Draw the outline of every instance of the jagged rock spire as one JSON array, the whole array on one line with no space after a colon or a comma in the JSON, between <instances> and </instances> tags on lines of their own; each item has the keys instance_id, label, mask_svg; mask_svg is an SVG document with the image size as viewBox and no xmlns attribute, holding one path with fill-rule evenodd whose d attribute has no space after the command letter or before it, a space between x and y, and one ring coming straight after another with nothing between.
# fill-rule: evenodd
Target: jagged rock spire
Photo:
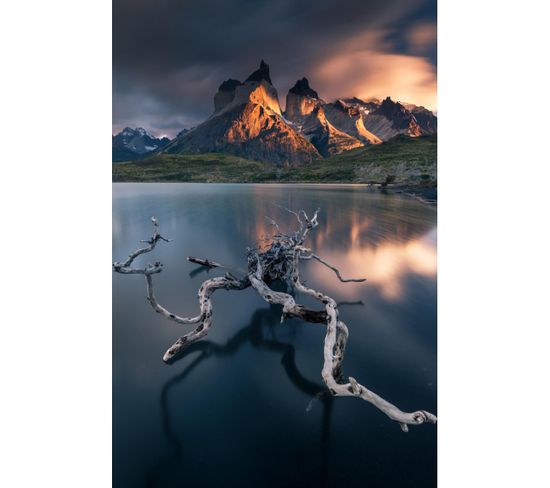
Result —
<instances>
[{"instance_id":1,"label":"jagged rock spire","mask_svg":"<svg viewBox=\"0 0 550 488\"><path fill-rule=\"evenodd\" d=\"M242 83L238 80L230 78L226 80L219 86L218 91L224 91L229 92L234 90L237 86L242 85Z\"/></svg>"},{"instance_id":2,"label":"jagged rock spire","mask_svg":"<svg viewBox=\"0 0 550 488\"><path fill-rule=\"evenodd\" d=\"M270 77L269 66L262 58L259 69L252 73L245 81L253 81L260 82L264 80L271 84L273 84Z\"/></svg>"},{"instance_id":3,"label":"jagged rock spire","mask_svg":"<svg viewBox=\"0 0 550 488\"><path fill-rule=\"evenodd\" d=\"M303 77L302 79L297 81L293 87L288 92L301 96L306 96L317 99L319 98L317 92L310 88L309 82L307 78Z\"/></svg>"},{"instance_id":4,"label":"jagged rock spire","mask_svg":"<svg viewBox=\"0 0 550 488\"><path fill-rule=\"evenodd\" d=\"M386 116L390 118L401 117L408 115L408 112L403 105L398 102L394 102L389 96L384 99L379 107L375 112L375 113Z\"/></svg>"}]
</instances>

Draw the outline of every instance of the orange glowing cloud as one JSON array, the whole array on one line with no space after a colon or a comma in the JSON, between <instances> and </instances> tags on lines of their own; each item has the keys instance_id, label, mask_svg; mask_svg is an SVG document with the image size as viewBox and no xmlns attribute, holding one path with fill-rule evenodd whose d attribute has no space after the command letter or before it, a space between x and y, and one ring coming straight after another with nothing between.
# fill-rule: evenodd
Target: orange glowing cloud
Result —
<instances>
[{"instance_id":1,"label":"orange glowing cloud","mask_svg":"<svg viewBox=\"0 0 550 488\"><path fill-rule=\"evenodd\" d=\"M381 34L371 33L351 38L328 54L324 61L316 67L313 78L320 93L329 100L344 96L356 96L365 100L371 97L382 98L389 96L394 100L422 105L433 111L437 111L437 85L435 68L426 57L391 53L385 43L381 41ZM434 32L421 26L409 34L416 48L423 47L434 40Z\"/></svg>"},{"instance_id":2,"label":"orange glowing cloud","mask_svg":"<svg viewBox=\"0 0 550 488\"><path fill-rule=\"evenodd\" d=\"M411 28L408 34L408 41L413 51L420 54L425 52L429 49L436 43L437 35L437 29L435 25L430 23L426 23L422 24L419 24Z\"/></svg>"}]
</instances>

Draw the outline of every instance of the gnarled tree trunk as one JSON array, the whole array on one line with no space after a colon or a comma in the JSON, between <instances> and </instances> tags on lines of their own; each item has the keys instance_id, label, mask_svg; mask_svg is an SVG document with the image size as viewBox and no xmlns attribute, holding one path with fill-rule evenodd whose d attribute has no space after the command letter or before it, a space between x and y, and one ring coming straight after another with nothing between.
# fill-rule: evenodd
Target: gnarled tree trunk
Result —
<instances>
[{"instance_id":1,"label":"gnarled tree trunk","mask_svg":"<svg viewBox=\"0 0 550 488\"><path fill-rule=\"evenodd\" d=\"M306 286L300 280L299 261L313 259L333 270L341 282L364 282L365 278L343 279L339 270L316 255L304 245L310 231L318 225L318 209L311 218L302 210L296 212L284 208L295 216L298 224L296 231L288 234L282 233L277 223L269 219L276 231L268 243L260 248L249 249L247 255L247 271L240 277L232 273L232 268L208 259L188 257L188 261L210 268L220 268L228 270L223 277L216 277L205 281L198 290L200 314L194 317L181 317L169 311L157 302L153 287L153 275L162 272L162 264L158 262L139 269L131 266L137 256L153 251L159 241L170 242L161 236L156 219L152 218L153 236L144 242L148 245L131 253L126 261L113 263L114 272L126 274L141 274L145 276L147 287L147 298L154 310L173 322L182 325L197 325L194 329L180 337L164 354L163 361L168 362L174 359L185 347L207 335L212 322L213 312L211 297L217 289L240 290L251 287L268 303L282 306L281 323L287 318L298 318L307 322L327 325L323 351L324 362L321 374L328 391L335 396L350 396L360 398L372 404L401 426L402 430L408 431L408 425L417 425L427 422L436 423L437 419L434 415L423 410L406 413L356 381L353 377L344 378L342 367L345 349L349 334L347 326L339 319L337 302L329 296ZM287 283L291 288L314 298L324 306L321 310L313 310L297 303L291 294L273 290L269 284L277 280Z\"/></svg>"}]
</instances>

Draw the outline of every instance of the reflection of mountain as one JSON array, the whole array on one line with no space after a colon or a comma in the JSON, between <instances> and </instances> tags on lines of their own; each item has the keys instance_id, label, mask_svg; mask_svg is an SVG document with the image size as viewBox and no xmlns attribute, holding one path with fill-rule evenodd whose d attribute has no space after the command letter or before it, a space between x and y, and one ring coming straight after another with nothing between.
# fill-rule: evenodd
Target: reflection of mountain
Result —
<instances>
[{"instance_id":1,"label":"reflection of mountain","mask_svg":"<svg viewBox=\"0 0 550 488\"><path fill-rule=\"evenodd\" d=\"M294 386L312 399L318 399L323 406L320 462L320 477L322 486L326 486L328 479L327 463L328 459L328 440L334 397L326 393L326 388L324 384L314 382L302 376L296 365L295 358L295 349L293 345L276 339L276 331L280 329L280 310L276 307L271 307L267 309L260 309L255 312L248 326L240 330L225 344L221 345L205 340L190 345L177 360L178 363L195 353L199 353L183 370L172 378L163 386L160 398L164 433L171 447L171 453L154 469L148 475L148 486L160 486L159 481L170 477L170 470L175 469L181 469L181 465L185 463L185 446L176 433L168 401L171 392L202 363L212 357L230 356L236 354L242 346L249 343L253 347L277 353L282 355L281 363L289 379Z\"/></svg>"},{"instance_id":2,"label":"reflection of mountain","mask_svg":"<svg viewBox=\"0 0 550 488\"><path fill-rule=\"evenodd\" d=\"M357 243L352 243L347 251L335 250L331 252L323 252L323 258L332 263L337 263L343 274L348 276L352 274L367 277L368 283L379 288L384 297L391 300L401 298L403 294L404 282L408 275L413 274L420 276L435 277L437 270L437 260L434 231L429 233L424 236L403 242L386 242L376 246L364 246ZM326 282L328 287L332 287L326 268L317 267L310 267L313 276L320 282ZM347 289L339 287L338 290L343 297L348 289ZM352 293L349 298L355 298Z\"/></svg>"},{"instance_id":3,"label":"reflection of mountain","mask_svg":"<svg viewBox=\"0 0 550 488\"><path fill-rule=\"evenodd\" d=\"M426 212L431 210L423 204L414 202L407 198L370 193L355 192L350 202L348 195L341 195L341 206L338 199L330 202L328 206L322 206L319 219L320 225L309 235L308 244L318 249L326 245L331 249L345 252L355 247L366 247L374 248L389 242L404 243L421 237L431 230L434 225L434 221L426 218ZM315 199L304 209L303 202L307 201L307 189L301 196L305 197L285 203L279 200L278 193L270 194L262 186L251 189L254 193L254 223L247 218L251 213L244 208L250 203L242 201L242 208L235 208L237 229L242 235L246 235L251 243L273 233L273 228L265 216L274 218L283 229L293 230L297 224L295 217L277 206L282 203L295 210L302 208L311 213L315 208Z\"/></svg>"},{"instance_id":4,"label":"reflection of mountain","mask_svg":"<svg viewBox=\"0 0 550 488\"><path fill-rule=\"evenodd\" d=\"M436 276L437 265L434 221L426 218L427 206L404 198L370 194L367 201L358 193L351 206L330 205L327 209L321 208L320 225L312 231L306 245L320 252L323 258L340 269L344 276L366 277L369 284L379 287L382 294L388 299L398 299L401 294L403 280L410 273L422 276ZM266 196L265 192L258 190L255 195L255 224L245 220L237 220L239 234L247 235L251 243L272 235L274 231L266 216L276 219L283 231L293 231L297 224L295 217L274 205L277 201ZM331 275L331 270L313 264L308 267L318 283L324 283L335 288L330 291L354 300L359 297L345 293L355 293L356 288L342 287Z\"/></svg>"}]
</instances>

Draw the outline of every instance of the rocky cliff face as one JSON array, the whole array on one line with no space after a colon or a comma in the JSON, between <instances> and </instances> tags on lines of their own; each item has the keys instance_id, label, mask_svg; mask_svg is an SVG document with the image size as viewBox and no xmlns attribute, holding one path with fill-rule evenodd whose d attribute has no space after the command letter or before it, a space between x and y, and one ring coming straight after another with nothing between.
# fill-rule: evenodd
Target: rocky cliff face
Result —
<instances>
[{"instance_id":1,"label":"rocky cliff face","mask_svg":"<svg viewBox=\"0 0 550 488\"><path fill-rule=\"evenodd\" d=\"M165 152L178 153L184 153L227 152L251 159L285 165L299 166L320 156L318 152L311 143L297 133L290 127L274 112L259 104L249 103L225 111L221 114L213 117L170 145Z\"/></svg>"},{"instance_id":2,"label":"rocky cliff face","mask_svg":"<svg viewBox=\"0 0 550 488\"><path fill-rule=\"evenodd\" d=\"M320 99L316 91L310 88L307 78L303 78L297 81L295 85L290 89L287 95L286 100L285 118L295 123L299 124L303 123L306 117L314 111L316 107L325 103L324 101Z\"/></svg>"},{"instance_id":3,"label":"rocky cliff face","mask_svg":"<svg viewBox=\"0 0 550 488\"><path fill-rule=\"evenodd\" d=\"M364 145L358 139L334 127L327 119L324 108L326 104L310 86L307 78L301 78L289 91L286 101L285 117L299 133L303 134L315 147L321 155L325 157Z\"/></svg>"},{"instance_id":4,"label":"rocky cliff face","mask_svg":"<svg viewBox=\"0 0 550 488\"><path fill-rule=\"evenodd\" d=\"M362 118L366 129L378 135L384 141L388 140L400 134L404 134L413 137L417 137L424 134L414 115L400 103L392 101L388 96L375 110L371 111Z\"/></svg>"},{"instance_id":5,"label":"rocky cliff face","mask_svg":"<svg viewBox=\"0 0 550 488\"><path fill-rule=\"evenodd\" d=\"M363 117L368 113L368 109L362 107L360 104L347 102L343 100L337 100L336 102L326 105L325 109L328 120L338 129L346 133L367 144L378 144L382 142L381 138L376 135L365 127Z\"/></svg>"},{"instance_id":6,"label":"rocky cliff face","mask_svg":"<svg viewBox=\"0 0 550 488\"><path fill-rule=\"evenodd\" d=\"M301 129L301 131L316 148L322 157L328 157L352 149L363 146L365 144L354 137L336 128L327 120L323 106L317 106L306 118Z\"/></svg>"},{"instance_id":7,"label":"rocky cliff face","mask_svg":"<svg viewBox=\"0 0 550 488\"><path fill-rule=\"evenodd\" d=\"M231 103L234 99L235 95L235 91L237 87L243 85L240 81L232 79L228 79L221 84L217 92L214 97L215 112L218 112Z\"/></svg>"},{"instance_id":8,"label":"rocky cliff face","mask_svg":"<svg viewBox=\"0 0 550 488\"><path fill-rule=\"evenodd\" d=\"M301 165L319 157L319 152L310 142L283 119L276 89L272 86L268 65L262 60L259 69L250 75L244 83L231 79L223 82L214 98L215 111L209 119L173 142L166 148L164 152L183 153L228 152L251 159L274 163L280 165Z\"/></svg>"},{"instance_id":9,"label":"rocky cliff face","mask_svg":"<svg viewBox=\"0 0 550 488\"><path fill-rule=\"evenodd\" d=\"M403 104L414 116L417 122L420 126L423 134L427 134L429 135L437 133L437 118L434 113L424 107L411 104Z\"/></svg>"},{"instance_id":10,"label":"rocky cliff face","mask_svg":"<svg viewBox=\"0 0 550 488\"><path fill-rule=\"evenodd\" d=\"M433 113L423 107L395 102L388 97L382 101L376 99L362 100L356 97L343 99L330 103L323 101L305 78L301 79L288 91L284 115L279 104L278 94L271 80L269 66L262 60L259 67L243 82L230 78L222 83L214 97L214 112L205 122L186 132L179 134L163 151L173 153L229 152L246 158L275 164L296 166L306 164L314 159L329 156L358 147L381 143L401 134L412 137L437 133L437 118Z\"/></svg>"}]
</instances>

